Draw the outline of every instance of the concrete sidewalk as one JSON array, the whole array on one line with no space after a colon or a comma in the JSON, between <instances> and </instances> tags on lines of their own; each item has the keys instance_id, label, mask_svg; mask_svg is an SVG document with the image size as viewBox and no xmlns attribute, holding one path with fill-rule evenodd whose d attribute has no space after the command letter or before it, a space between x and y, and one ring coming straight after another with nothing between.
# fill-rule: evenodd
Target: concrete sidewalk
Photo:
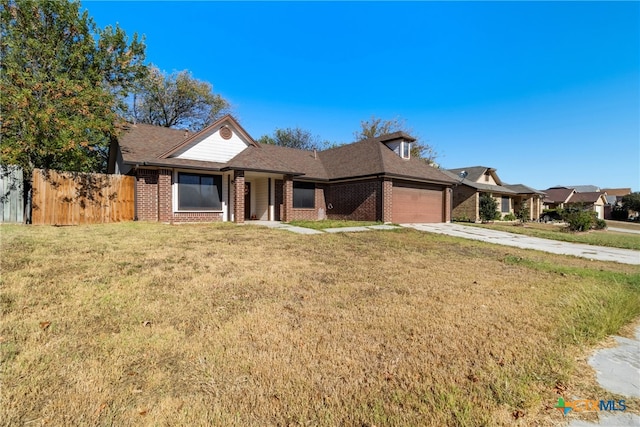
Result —
<instances>
[{"instance_id":1,"label":"concrete sidewalk","mask_svg":"<svg viewBox=\"0 0 640 427\"><path fill-rule=\"evenodd\" d=\"M640 397L640 326L636 326L635 338L626 338L614 336L617 346L596 351L589 360L589 364L593 367L596 373L597 380L601 387L610 392L627 397ZM626 412L601 411L598 415L599 419L597 423L579 420L570 421L567 427L589 427L640 426L640 416Z\"/></svg>"},{"instance_id":2,"label":"concrete sidewalk","mask_svg":"<svg viewBox=\"0 0 640 427\"><path fill-rule=\"evenodd\" d=\"M556 254L569 255L596 260L617 262L627 264L640 265L640 251L614 248L558 241L493 230L484 228L448 223L435 223L433 224L402 224L402 226L422 231L453 236L526 249L532 249Z\"/></svg>"}]
</instances>

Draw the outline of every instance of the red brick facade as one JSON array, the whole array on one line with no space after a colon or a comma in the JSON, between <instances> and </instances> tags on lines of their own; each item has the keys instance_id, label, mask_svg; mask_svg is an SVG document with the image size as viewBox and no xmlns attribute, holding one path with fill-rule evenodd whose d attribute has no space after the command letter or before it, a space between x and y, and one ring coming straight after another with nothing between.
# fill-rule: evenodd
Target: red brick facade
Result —
<instances>
[{"instance_id":1,"label":"red brick facade","mask_svg":"<svg viewBox=\"0 0 640 427\"><path fill-rule=\"evenodd\" d=\"M317 183L315 190L315 208L305 209L293 208L293 176L285 176L283 180L275 180L274 205L275 219L280 221L330 219L392 222L393 181L388 178L325 184ZM221 221L225 218L223 212L173 212L172 170L166 169L137 169L136 174L136 199L137 219L145 221L176 222L210 222ZM234 221L241 224L245 221L245 175L243 171L235 171L232 183L232 197ZM445 187L443 191L443 221L450 221L451 199L451 191Z\"/></svg>"},{"instance_id":2,"label":"red brick facade","mask_svg":"<svg viewBox=\"0 0 640 427\"><path fill-rule=\"evenodd\" d=\"M327 192L327 216L329 219L342 220L353 220L374 221L383 219L383 186L381 180L369 180L365 181L349 182L331 184Z\"/></svg>"},{"instance_id":3,"label":"red brick facade","mask_svg":"<svg viewBox=\"0 0 640 427\"><path fill-rule=\"evenodd\" d=\"M145 221L174 222L178 223L185 222L210 222L221 221L223 217L221 212L173 212L172 199L172 170L164 169L157 170L153 169L138 169L136 173L136 220Z\"/></svg>"},{"instance_id":4,"label":"red brick facade","mask_svg":"<svg viewBox=\"0 0 640 427\"><path fill-rule=\"evenodd\" d=\"M136 182L136 219L143 221L158 221L158 170L140 169L137 171Z\"/></svg>"},{"instance_id":5,"label":"red brick facade","mask_svg":"<svg viewBox=\"0 0 640 427\"><path fill-rule=\"evenodd\" d=\"M327 209L325 199L325 194L327 186L322 184L316 184L315 193L315 208L304 209L298 208L293 208L291 212L292 220L318 220L327 218ZM291 202L293 206L293 197Z\"/></svg>"},{"instance_id":6,"label":"red brick facade","mask_svg":"<svg viewBox=\"0 0 640 427\"><path fill-rule=\"evenodd\" d=\"M281 210L280 209L281 220L286 222L290 221L294 219L293 214L293 181L292 176L286 175L283 182L282 193L283 200Z\"/></svg>"},{"instance_id":7,"label":"red brick facade","mask_svg":"<svg viewBox=\"0 0 640 427\"><path fill-rule=\"evenodd\" d=\"M234 222L239 223L244 223L245 219L245 182L244 171L235 171L234 174L234 217Z\"/></svg>"},{"instance_id":8,"label":"red brick facade","mask_svg":"<svg viewBox=\"0 0 640 427\"><path fill-rule=\"evenodd\" d=\"M387 222L392 222L392 199L393 183L391 179L384 179L382 183L382 221L386 223Z\"/></svg>"}]
</instances>

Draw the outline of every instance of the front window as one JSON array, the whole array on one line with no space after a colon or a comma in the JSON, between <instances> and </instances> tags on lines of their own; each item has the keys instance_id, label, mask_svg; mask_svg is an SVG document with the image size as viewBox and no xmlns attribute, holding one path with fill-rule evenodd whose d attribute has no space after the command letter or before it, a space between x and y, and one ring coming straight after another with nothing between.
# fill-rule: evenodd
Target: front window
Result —
<instances>
[{"instance_id":1,"label":"front window","mask_svg":"<svg viewBox=\"0 0 640 427\"><path fill-rule=\"evenodd\" d=\"M189 173L178 173L178 210L222 210L222 177L217 175L204 175Z\"/></svg>"},{"instance_id":2,"label":"front window","mask_svg":"<svg viewBox=\"0 0 640 427\"><path fill-rule=\"evenodd\" d=\"M506 213L510 212L510 198L507 196L502 196L501 203L501 212Z\"/></svg>"},{"instance_id":3,"label":"front window","mask_svg":"<svg viewBox=\"0 0 640 427\"><path fill-rule=\"evenodd\" d=\"M315 183L297 182L293 182L293 208L315 208Z\"/></svg>"}]
</instances>

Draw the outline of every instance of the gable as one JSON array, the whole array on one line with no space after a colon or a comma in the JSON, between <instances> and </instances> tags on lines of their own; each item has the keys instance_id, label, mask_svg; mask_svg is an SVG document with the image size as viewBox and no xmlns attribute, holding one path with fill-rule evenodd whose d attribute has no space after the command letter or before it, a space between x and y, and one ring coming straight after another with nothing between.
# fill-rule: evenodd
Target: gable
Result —
<instances>
[{"instance_id":1,"label":"gable","mask_svg":"<svg viewBox=\"0 0 640 427\"><path fill-rule=\"evenodd\" d=\"M503 184L497 176L495 169L487 168L484 173L480 175L476 181L478 184L493 185L499 186Z\"/></svg>"},{"instance_id":2,"label":"gable","mask_svg":"<svg viewBox=\"0 0 640 427\"><path fill-rule=\"evenodd\" d=\"M169 157L175 158L216 162L223 163L227 162L247 148L251 143L231 124L224 122L212 128L208 128L206 133L199 138L195 138L184 146L170 154Z\"/></svg>"}]
</instances>

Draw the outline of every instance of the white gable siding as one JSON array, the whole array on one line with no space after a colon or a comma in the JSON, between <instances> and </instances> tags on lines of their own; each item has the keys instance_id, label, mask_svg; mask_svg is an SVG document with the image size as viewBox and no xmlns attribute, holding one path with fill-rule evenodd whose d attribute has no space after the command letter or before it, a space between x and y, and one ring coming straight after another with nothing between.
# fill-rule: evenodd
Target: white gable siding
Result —
<instances>
[{"instance_id":1,"label":"white gable siding","mask_svg":"<svg viewBox=\"0 0 640 427\"><path fill-rule=\"evenodd\" d=\"M249 143L244 140L232 127L232 138L226 140L220 136L220 129L218 129L212 134L203 140L189 145L176 153L171 157L186 159L219 162L223 163L228 161L248 147Z\"/></svg>"}]
</instances>

